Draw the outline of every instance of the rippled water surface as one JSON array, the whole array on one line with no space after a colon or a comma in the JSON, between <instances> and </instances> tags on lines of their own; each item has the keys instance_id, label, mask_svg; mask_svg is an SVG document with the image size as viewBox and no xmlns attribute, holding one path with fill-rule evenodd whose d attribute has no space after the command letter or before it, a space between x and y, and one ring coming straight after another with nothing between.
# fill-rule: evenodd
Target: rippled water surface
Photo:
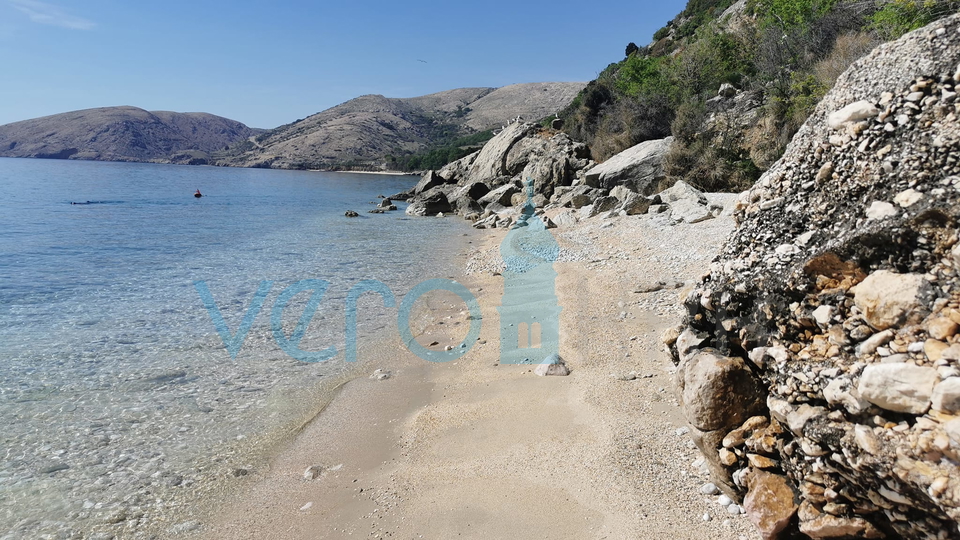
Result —
<instances>
[{"instance_id":1,"label":"rippled water surface","mask_svg":"<svg viewBox=\"0 0 960 540\"><path fill-rule=\"evenodd\" d=\"M202 493L211 478L243 473L244 450L263 444L312 413L311 392L343 371L343 300L349 287L366 278L384 281L400 299L416 280L447 276L464 223L451 219L406 218L401 211L379 215L367 213L378 194L388 195L410 187L415 178L350 174L43 160L0 159L0 419L0 538L38 537L87 538L92 534L138 536L147 530L190 529L188 503ZM326 279L330 284L300 346L313 352L334 345L342 354L325 363L294 361L279 348L270 329L270 314L281 290L302 279ZM230 359L193 282L205 281L230 331L234 333L263 280L275 282L236 359ZM395 313L370 300L360 313L361 337L395 323ZM285 335L291 335L310 293L301 293L282 314ZM345 218L348 208L360 212L360 218ZM198 187L205 197L192 197Z\"/></svg>"}]
</instances>

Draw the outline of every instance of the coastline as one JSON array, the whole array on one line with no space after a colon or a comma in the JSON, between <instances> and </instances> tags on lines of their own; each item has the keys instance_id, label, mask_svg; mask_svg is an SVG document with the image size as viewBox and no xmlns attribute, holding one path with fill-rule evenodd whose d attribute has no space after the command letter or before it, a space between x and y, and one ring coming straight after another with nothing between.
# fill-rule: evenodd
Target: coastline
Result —
<instances>
[{"instance_id":1,"label":"coastline","mask_svg":"<svg viewBox=\"0 0 960 540\"><path fill-rule=\"evenodd\" d=\"M414 176L419 177L421 173L415 172L384 171L364 171L338 170L334 171L318 169L308 169L307 172L325 172L346 173L357 174L376 175L399 176Z\"/></svg>"},{"instance_id":2,"label":"coastline","mask_svg":"<svg viewBox=\"0 0 960 540\"><path fill-rule=\"evenodd\" d=\"M551 229L563 250L557 263L557 292L561 306L561 355L573 371L569 377L536 377L531 366L499 365L497 312L503 285L497 269L498 247L505 230L477 231L467 236L472 245L459 280L478 297L484 320L479 342L465 356L448 364L431 364L410 354L395 335L372 345L360 355L364 374L382 368L393 372L389 380L358 378L346 384L327 407L273 458L264 472L250 479L203 529L202 538L340 538L356 534L370 537L571 538L757 538L746 518L732 515L698 489L709 479L699 464L672 390L672 365L662 348L658 335L679 320L675 299L681 289L671 287L645 292L647 282L691 282L704 270L734 223L726 216L694 225L665 225L652 216L589 219L571 227ZM463 303L437 298L415 324L440 345L457 344L466 332ZM318 478L306 481L304 471L315 464L323 469Z\"/></svg>"}]
</instances>

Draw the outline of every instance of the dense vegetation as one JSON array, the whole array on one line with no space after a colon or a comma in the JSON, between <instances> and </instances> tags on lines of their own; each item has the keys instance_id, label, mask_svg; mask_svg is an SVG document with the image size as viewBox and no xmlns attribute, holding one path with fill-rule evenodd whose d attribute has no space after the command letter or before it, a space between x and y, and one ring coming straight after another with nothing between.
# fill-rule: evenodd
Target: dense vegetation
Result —
<instances>
[{"instance_id":1,"label":"dense vegetation","mask_svg":"<svg viewBox=\"0 0 960 540\"><path fill-rule=\"evenodd\" d=\"M740 190L746 188L781 155L787 143L818 102L851 63L884 40L892 39L960 9L960 1L866 0L749 0L732 8L733 0L689 0L685 10L654 36L655 40L649 47L628 46L626 58L607 67L561 114L566 131L574 138L589 143L595 159L603 160L641 141L672 135L676 138L668 159L669 182L681 178L706 190ZM722 84L730 84L740 92L736 99L715 97Z\"/></svg>"}]
</instances>

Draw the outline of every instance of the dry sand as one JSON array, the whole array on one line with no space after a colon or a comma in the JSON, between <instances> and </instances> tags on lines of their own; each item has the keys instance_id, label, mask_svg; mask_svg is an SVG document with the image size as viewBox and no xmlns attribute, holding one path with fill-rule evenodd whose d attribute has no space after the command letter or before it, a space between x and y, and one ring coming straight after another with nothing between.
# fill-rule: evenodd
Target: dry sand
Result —
<instances>
[{"instance_id":1,"label":"dry sand","mask_svg":"<svg viewBox=\"0 0 960 540\"><path fill-rule=\"evenodd\" d=\"M202 537L213 539L434 538L615 539L718 539L759 538L745 517L733 516L698 489L709 479L694 463L699 454L682 428L685 424L675 400L672 364L659 341L660 332L679 321L677 298L683 287L644 293L633 292L639 287L662 281L691 282L702 274L733 225L729 215L698 224L666 225L662 217L632 216L609 219L593 218L569 228L552 229L562 249L557 268L557 293L561 307L561 355L573 372L567 377L537 377L530 366L499 365L498 313L504 280L495 271L503 230L472 232L466 275L457 277L479 300L484 318L480 340L465 356L447 364L433 364L408 353L396 333L359 355L367 374L380 367L393 372L389 380L357 379L344 386L331 404L270 462L247 480L236 495L205 524ZM466 306L450 294L431 294L418 304L413 327L420 343L457 344L467 334ZM316 464L325 471L315 480L305 480L303 471Z\"/></svg>"}]
</instances>

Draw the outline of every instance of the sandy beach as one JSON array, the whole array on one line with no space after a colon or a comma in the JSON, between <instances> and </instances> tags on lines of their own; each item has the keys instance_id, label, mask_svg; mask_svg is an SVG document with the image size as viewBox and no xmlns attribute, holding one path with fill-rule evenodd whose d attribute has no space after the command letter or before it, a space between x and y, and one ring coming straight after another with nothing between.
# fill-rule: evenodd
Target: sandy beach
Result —
<instances>
[{"instance_id":1,"label":"sandy beach","mask_svg":"<svg viewBox=\"0 0 960 540\"><path fill-rule=\"evenodd\" d=\"M731 515L699 488L710 479L696 462L699 455L689 437L674 395L673 367L660 342L660 334L679 320L677 296L701 274L734 224L728 215L696 224L669 225L661 215L587 219L575 225L551 230L561 247L556 288L561 307L561 355L573 373L566 377L538 377L528 365L500 365L498 313L503 287L498 249L506 231L501 229L469 232L464 275L455 277L478 298L484 319L480 339L466 355L445 365L420 360L405 348L395 330L390 338L359 352L364 376L347 383L322 413L264 467L257 468L203 526L203 539L266 538L289 539L358 538L697 538L734 539L759 537L743 515ZM451 294L429 294L416 306L412 327L419 342L438 349L461 342L469 324L465 305ZM366 377L379 368L392 373L387 380ZM316 465L316 478L305 478L305 471Z\"/></svg>"}]
</instances>

